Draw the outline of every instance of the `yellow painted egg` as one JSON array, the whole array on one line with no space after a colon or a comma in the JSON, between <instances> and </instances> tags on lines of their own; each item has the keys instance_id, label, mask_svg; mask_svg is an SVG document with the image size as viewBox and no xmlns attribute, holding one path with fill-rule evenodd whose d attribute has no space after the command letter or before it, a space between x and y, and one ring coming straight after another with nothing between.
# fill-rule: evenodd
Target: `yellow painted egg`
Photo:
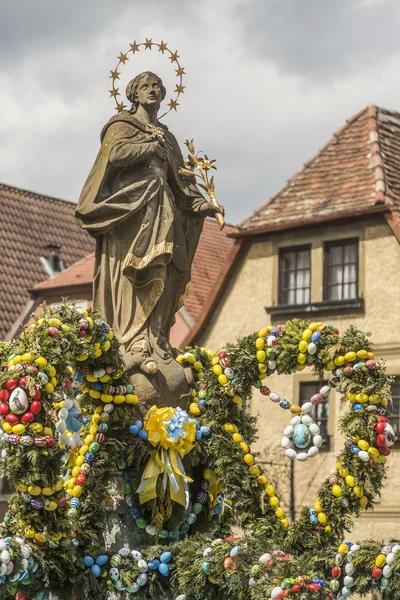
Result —
<instances>
[{"instance_id":1,"label":"yellow painted egg","mask_svg":"<svg viewBox=\"0 0 400 600\"><path fill-rule=\"evenodd\" d=\"M9 433L13 432L12 431L12 425L7 422L3 422L2 424L2 428L4 432Z\"/></svg>"},{"instance_id":2,"label":"yellow painted egg","mask_svg":"<svg viewBox=\"0 0 400 600\"><path fill-rule=\"evenodd\" d=\"M267 485L269 480L268 479L265 475L260 475L258 478L259 483L264 486Z\"/></svg>"},{"instance_id":3,"label":"yellow painted egg","mask_svg":"<svg viewBox=\"0 0 400 600\"><path fill-rule=\"evenodd\" d=\"M308 346L308 342L304 340L302 340L301 342L300 340L298 347L300 352L303 353L307 352Z\"/></svg>"},{"instance_id":4,"label":"yellow painted egg","mask_svg":"<svg viewBox=\"0 0 400 600\"><path fill-rule=\"evenodd\" d=\"M133 394L126 394L125 399L126 403L129 404L137 404L139 400L138 396L137 396Z\"/></svg>"},{"instance_id":5,"label":"yellow painted egg","mask_svg":"<svg viewBox=\"0 0 400 600\"><path fill-rule=\"evenodd\" d=\"M72 488L71 493L71 495L74 497L80 497L83 491L83 490L82 486L78 485L76 485Z\"/></svg>"},{"instance_id":6,"label":"yellow painted egg","mask_svg":"<svg viewBox=\"0 0 400 600\"><path fill-rule=\"evenodd\" d=\"M332 487L332 494L336 497L340 497L342 494L342 490L340 486L339 485L335 485L333 486Z\"/></svg>"},{"instance_id":7,"label":"yellow painted egg","mask_svg":"<svg viewBox=\"0 0 400 600\"><path fill-rule=\"evenodd\" d=\"M274 496L275 494L275 490L274 486L269 484L269 485L266 486L265 490L268 496Z\"/></svg>"},{"instance_id":8,"label":"yellow painted egg","mask_svg":"<svg viewBox=\"0 0 400 600\"><path fill-rule=\"evenodd\" d=\"M53 365L50 365L48 368L48 375L51 377L55 377L56 373L56 369L55 368Z\"/></svg>"},{"instance_id":9,"label":"yellow painted egg","mask_svg":"<svg viewBox=\"0 0 400 600\"><path fill-rule=\"evenodd\" d=\"M242 406L243 402L241 397L239 395L235 394L232 398L232 400L236 405L241 406Z\"/></svg>"},{"instance_id":10,"label":"yellow painted egg","mask_svg":"<svg viewBox=\"0 0 400 600\"><path fill-rule=\"evenodd\" d=\"M346 362L353 362L357 359L357 355L355 352L351 351L348 351L344 356Z\"/></svg>"},{"instance_id":11,"label":"yellow painted egg","mask_svg":"<svg viewBox=\"0 0 400 600\"><path fill-rule=\"evenodd\" d=\"M251 465L249 469L250 473L254 476L259 477L261 473L259 468L255 465Z\"/></svg>"},{"instance_id":12,"label":"yellow painted egg","mask_svg":"<svg viewBox=\"0 0 400 600\"><path fill-rule=\"evenodd\" d=\"M274 496L270 497L269 501L272 506L277 507L279 506L279 498L277 496Z\"/></svg>"},{"instance_id":13,"label":"yellow painted egg","mask_svg":"<svg viewBox=\"0 0 400 600\"><path fill-rule=\"evenodd\" d=\"M40 543L45 543L47 540L47 538L43 533L39 532L35 534L34 538Z\"/></svg>"},{"instance_id":14,"label":"yellow painted egg","mask_svg":"<svg viewBox=\"0 0 400 600\"><path fill-rule=\"evenodd\" d=\"M260 338L257 338L255 343L257 350L263 350L265 346L265 341L262 337L258 337Z\"/></svg>"},{"instance_id":15,"label":"yellow painted egg","mask_svg":"<svg viewBox=\"0 0 400 600\"><path fill-rule=\"evenodd\" d=\"M12 427L12 431L14 434L21 435L25 432L25 426L22 424L17 424Z\"/></svg>"},{"instance_id":16,"label":"yellow painted egg","mask_svg":"<svg viewBox=\"0 0 400 600\"><path fill-rule=\"evenodd\" d=\"M101 400L105 403L111 403L113 400L113 396L110 394L103 393L102 395L101 393Z\"/></svg>"},{"instance_id":17,"label":"yellow painted egg","mask_svg":"<svg viewBox=\"0 0 400 600\"><path fill-rule=\"evenodd\" d=\"M297 357L297 363L301 365L306 363L307 358L306 354L300 353L299 353Z\"/></svg>"},{"instance_id":18,"label":"yellow painted egg","mask_svg":"<svg viewBox=\"0 0 400 600\"><path fill-rule=\"evenodd\" d=\"M102 346L103 351L106 352L110 349L111 345L110 341L108 339Z\"/></svg>"},{"instance_id":19,"label":"yellow painted egg","mask_svg":"<svg viewBox=\"0 0 400 600\"><path fill-rule=\"evenodd\" d=\"M88 359L88 354L84 353L85 354L81 354L76 357L78 361L84 361Z\"/></svg>"},{"instance_id":20,"label":"yellow painted egg","mask_svg":"<svg viewBox=\"0 0 400 600\"><path fill-rule=\"evenodd\" d=\"M307 341L312 337L312 333L313 333L311 329L308 328L304 330L302 334L302 339Z\"/></svg>"},{"instance_id":21,"label":"yellow painted egg","mask_svg":"<svg viewBox=\"0 0 400 600\"><path fill-rule=\"evenodd\" d=\"M48 382L45 386L45 389L46 393L51 394L54 392L54 385L53 387L52 383Z\"/></svg>"},{"instance_id":22,"label":"yellow painted egg","mask_svg":"<svg viewBox=\"0 0 400 600\"><path fill-rule=\"evenodd\" d=\"M37 485L32 485L28 486L28 493L34 496L37 496L41 494L41 487Z\"/></svg>"},{"instance_id":23,"label":"yellow painted egg","mask_svg":"<svg viewBox=\"0 0 400 600\"><path fill-rule=\"evenodd\" d=\"M103 383L105 383L111 380L111 376L108 374L106 374L101 377L100 377L99 381Z\"/></svg>"},{"instance_id":24,"label":"yellow painted egg","mask_svg":"<svg viewBox=\"0 0 400 600\"><path fill-rule=\"evenodd\" d=\"M369 444L366 440L360 439L357 444L360 449L365 451L368 450L369 446Z\"/></svg>"},{"instance_id":25,"label":"yellow painted egg","mask_svg":"<svg viewBox=\"0 0 400 600\"><path fill-rule=\"evenodd\" d=\"M368 497L364 495L359 500L360 507L364 509L368 504Z\"/></svg>"},{"instance_id":26,"label":"yellow painted egg","mask_svg":"<svg viewBox=\"0 0 400 600\"><path fill-rule=\"evenodd\" d=\"M243 441L242 435L238 433L233 433L232 436L233 441L239 443Z\"/></svg>"},{"instance_id":27,"label":"yellow painted egg","mask_svg":"<svg viewBox=\"0 0 400 600\"><path fill-rule=\"evenodd\" d=\"M240 444L240 448L241 448L243 452L248 453L249 451L249 447L247 443L245 442L241 442Z\"/></svg>"},{"instance_id":28,"label":"yellow painted egg","mask_svg":"<svg viewBox=\"0 0 400 600\"><path fill-rule=\"evenodd\" d=\"M266 359L266 352L263 350L259 350L256 352L256 356L257 360L261 363L264 363Z\"/></svg>"},{"instance_id":29,"label":"yellow painted egg","mask_svg":"<svg viewBox=\"0 0 400 600\"><path fill-rule=\"evenodd\" d=\"M353 488L355 485L355 478L353 476L349 475L345 477L346 484L348 485L348 486Z\"/></svg>"},{"instance_id":30,"label":"yellow painted egg","mask_svg":"<svg viewBox=\"0 0 400 600\"><path fill-rule=\"evenodd\" d=\"M318 519L319 523L323 524L323 525L327 523L327 517L325 513L322 512L318 514Z\"/></svg>"},{"instance_id":31,"label":"yellow painted egg","mask_svg":"<svg viewBox=\"0 0 400 600\"><path fill-rule=\"evenodd\" d=\"M213 370L214 374L218 376L222 374L223 372L222 366L218 364L217 364L213 366Z\"/></svg>"},{"instance_id":32,"label":"yellow painted egg","mask_svg":"<svg viewBox=\"0 0 400 600\"><path fill-rule=\"evenodd\" d=\"M41 366L43 366L47 365L48 360L44 357L41 356L35 360L36 365Z\"/></svg>"},{"instance_id":33,"label":"yellow painted egg","mask_svg":"<svg viewBox=\"0 0 400 600\"><path fill-rule=\"evenodd\" d=\"M226 375L224 374L222 374L218 376L218 381L221 385L225 385L228 381L228 379Z\"/></svg>"},{"instance_id":34,"label":"yellow painted egg","mask_svg":"<svg viewBox=\"0 0 400 600\"><path fill-rule=\"evenodd\" d=\"M386 562L386 555L382 554L379 554L376 558L375 562L376 566L380 568L384 566Z\"/></svg>"},{"instance_id":35,"label":"yellow painted egg","mask_svg":"<svg viewBox=\"0 0 400 600\"><path fill-rule=\"evenodd\" d=\"M258 336L259 338L263 338L267 336L268 334L268 330L265 328L258 330Z\"/></svg>"},{"instance_id":36,"label":"yellow painted egg","mask_svg":"<svg viewBox=\"0 0 400 600\"><path fill-rule=\"evenodd\" d=\"M344 364L345 362L345 357L343 355L339 355L334 359L334 363L336 366L340 366Z\"/></svg>"},{"instance_id":37,"label":"yellow painted egg","mask_svg":"<svg viewBox=\"0 0 400 600\"><path fill-rule=\"evenodd\" d=\"M62 490L63 486L63 478L59 477L54 485L54 488L56 492L58 492Z\"/></svg>"},{"instance_id":38,"label":"yellow painted egg","mask_svg":"<svg viewBox=\"0 0 400 600\"><path fill-rule=\"evenodd\" d=\"M125 402L125 396L121 394L115 394L113 398L113 402L116 404L121 404Z\"/></svg>"},{"instance_id":39,"label":"yellow painted egg","mask_svg":"<svg viewBox=\"0 0 400 600\"><path fill-rule=\"evenodd\" d=\"M57 509L57 502L56 502L52 500L44 504L44 510L51 512Z\"/></svg>"},{"instance_id":40,"label":"yellow painted egg","mask_svg":"<svg viewBox=\"0 0 400 600\"><path fill-rule=\"evenodd\" d=\"M54 494L55 493L55 489L53 487L47 486L42 488L42 494L46 496L50 496ZM78 473L79 475L79 472Z\"/></svg>"},{"instance_id":41,"label":"yellow painted egg","mask_svg":"<svg viewBox=\"0 0 400 600\"><path fill-rule=\"evenodd\" d=\"M196 415L200 415L201 412L199 406L195 403L191 403L190 406L190 410L191 414Z\"/></svg>"},{"instance_id":42,"label":"yellow painted egg","mask_svg":"<svg viewBox=\"0 0 400 600\"><path fill-rule=\"evenodd\" d=\"M275 515L280 519L283 519L285 514L283 509L280 507L275 511Z\"/></svg>"}]
</instances>

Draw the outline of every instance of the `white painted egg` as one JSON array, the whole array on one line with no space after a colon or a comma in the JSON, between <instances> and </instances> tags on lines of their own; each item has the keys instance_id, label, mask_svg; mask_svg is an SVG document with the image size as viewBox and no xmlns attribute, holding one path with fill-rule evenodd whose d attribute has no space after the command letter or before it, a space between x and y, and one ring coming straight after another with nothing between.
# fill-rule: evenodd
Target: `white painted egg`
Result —
<instances>
[{"instance_id":1,"label":"white painted egg","mask_svg":"<svg viewBox=\"0 0 400 600\"><path fill-rule=\"evenodd\" d=\"M316 353L317 349L317 345L315 343L311 342L310 342L308 346L308 352L310 355L314 355Z\"/></svg>"},{"instance_id":2,"label":"white painted egg","mask_svg":"<svg viewBox=\"0 0 400 600\"><path fill-rule=\"evenodd\" d=\"M5 564L1 564L0 567L0 576L2 576L6 574L7 566Z\"/></svg>"},{"instance_id":3,"label":"white painted egg","mask_svg":"<svg viewBox=\"0 0 400 600\"><path fill-rule=\"evenodd\" d=\"M346 574L350 576L354 574L355 570L355 568L351 563L347 563L345 567L345 570Z\"/></svg>"},{"instance_id":4,"label":"white painted egg","mask_svg":"<svg viewBox=\"0 0 400 600\"><path fill-rule=\"evenodd\" d=\"M393 562L395 558L395 553L391 552L387 555L386 561L387 565L389 565L390 566Z\"/></svg>"},{"instance_id":5,"label":"white painted egg","mask_svg":"<svg viewBox=\"0 0 400 600\"><path fill-rule=\"evenodd\" d=\"M321 435L315 435L313 438L313 444L318 448L320 448L322 446L323 440Z\"/></svg>"},{"instance_id":6,"label":"white painted egg","mask_svg":"<svg viewBox=\"0 0 400 600\"><path fill-rule=\"evenodd\" d=\"M272 370L274 370L276 367L276 361L274 360L269 360L268 363L268 368Z\"/></svg>"},{"instance_id":7,"label":"white painted egg","mask_svg":"<svg viewBox=\"0 0 400 600\"><path fill-rule=\"evenodd\" d=\"M133 558L138 561L139 560L143 557L142 556L141 552L140 552L136 550L132 550L131 555L132 553Z\"/></svg>"},{"instance_id":8,"label":"white painted egg","mask_svg":"<svg viewBox=\"0 0 400 600\"><path fill-rule=\"evenodd\" d=\"M293 448L289 448L285 450L285 454L288 458L293 459L295 458L297 453L296 452Z\"/></svg>"},{"instance_id":9,"label":"white painted egg","mask_svg":"<svg viewBox=\"0 0 400 600\"><path fill-rule=\"evenodd\" d=\"M265 566L273 559L269 553L265 553L259 557L259 563Z\"/></svg>"},{"instance_id":10,"label":"white painted egg","mask_svg":"<svg viewBox=\"0 0 400 600\"><path fill-rule=\"evenodd\" d=\"M360 545L358 544L353 544L350 549L352 552L356 552L356 551L360 550Z\"/></svg>"},{"instance_id":11,"label":"white painted egg","mask_svg":"<svg viewBox=\"0 0 400 600\"><path fill-rule=\"evenodd\" d=\"M343 587L341 591L342 597L343 598L347 598L351 595L352 591L345 587Z\"/></svg>"},{"instance_id":12,"label":"white painted egg","mask_svg":"<svg viewBox=\"0 0 400 600\"><path fill-rule=\"evenodd\" d=\"M287 437L291 437L293 435L294 429L292 426L287 426L284 431L284 435Z\"/></svg>"},{"instance_id":13,"label":"white painted egg","mask_svg":"<svg viewBox=\"0 0 400 600\"><path fill-rule=\"evenodd\" d=\"M305 413L309 413L311 412L313 408L313 404L310 402L305 402L301 407L303 412Z\"/></svg>"},{"instance_id":14,"label":"white painted egg","mask_svg":"<svg viewBox=\"0 0 400 600\"><path fill-rule=\"evenodd\" d=\"M291 419L291 424L293 427L300 423L301 419L299 416L296 416Z\"/></svg>"},{"instance_id":15,"label":"white painted egg","mask_svg":"<svg viewBox=\"0 0 400 600\"><path fill-rule=\"evenodd\" d=\"M354 578L348 575L347 574L344 578L343 582L345 586L347 589L351 588L354 584Z\"/></svg>"},{"instance_id":16,"label":"white painted egg","mask_svg":"<svg viewBox=\"0 0 400 600\"><path fill-rule=\"evenodd\" d=\"M397 544L393 546L392 551L393 552L395 553L399 551L400 549L400 545L398 544Z\"/></svg>"},{"instance_id":17,"label":"white painted egg","mask_svg":"<svg viewBox=\"0 0 400 600\"><path fill-rule=\"evenodd\" d=\"M113 412L114 408L113 404L109 403L104 405L103 409L106 413L110 413Z\"/></svg>"},{"instance_id":18,"label":"white painted egg","mask_svg":"<svg viewBox=\"0 0 400 600\"><path fill-rule=\"evenodd\" d=\"M385 578L389 578L391 577L393 573L393 569L388 565L385 565L383 569L383 575Z\"/></svg>"},{"instance_id":19,"label":"white painted egg","mask_svg":"<svg viewBox=\"0 0 400 600\"><path fill-rule=\"evenodd\" d=\"M301 452L297 454L296 458L299 462L303 462L307 461L309 457L307 453L305 452Z\"/></svg>"},{"instance_id":20,"label":"white painted egg","mask_svg":"<svg viewBox=\"0 0 400 600\"><path fill-rule=\"evenodd\" d=\"M68 411L74 406L73 401L72 399L67 399L63 401L62 406L62 407ZM68 417L68 414L67 415Z\"/></svg>"},{"instance_id":21,"label":"white painted egg","mask_svg":"<svg viewBox=\"0 0 400 600\"><path fill-rule=\"evenodd\" d=\"M147 525L145 529L148 534L152 536L155 536L157 534L157 530L155 526L153 525Z\"/></svg>"},{"instance_id":22,"label":"white painted egg","mask_svg":"<svg viewBox=\"0 0 400 600\"><path fill-rule=\"evenodd\" d=\"M364 462L368 462L370 458L370 456L367 451L365 451L361 450L358 454L358 457Z\"/></svg>"},{"instance_id":23,"label":"white painted egg","mask_svg":"<svg viewBox=\"0 0 400 600\"><path fill-rule=\"evenodd\" d=\"M5 549L1 551L0 556L0 560L1 562L6 564L10 562L10 554L7 549L6 551Z\"/></svg>"},{"instance_id":24,"label":"white painted egg","mask_svg":"<svg viewBox=\"0 0 400 600\"><path fill-rule=\"evenodd\" d=\"M122 557L126 557L129 556L130 552L129 548L123 547L118 550L118 554Z\"/></svg>"},{"instance_id":25,"label":"white painted egg","mask_svg":"<svg viewBox=\"0 0 400 600\"><path fill-rule=\"evenodd\" d=\"M314 423L314 421L310 415L306 414L301 417L301 422L306 425L310 425Z\"/></svg>"},{"instance_id":26,"label":"white painted egg","mask_svg":"<svg viewBox=\"0 0 400 600\"><path fill-rule=\"evenodd\" d=\"M146 585L148 577L147 578L147 574L142 572L137 578L136 581L138 584L138 585L142 587L142 586Z\"/></svg>"},{"instance_id":27,"label":"white painted egg","mask_svg":"<svg viewBox=\"0 0 400 600\"><path fill-rule=\"evenodd\" d=\"M269 395L270 400L275 403L279 403L280 401L280 395L275 392L271 392Z\"/></svg>"},{"instance_id":28,"label":"white painted egg","mask_svg":"<svg viewBox=\"0 0 400 600\"><path fill-rule=\"evenodd\" d=\"M326 385L321 388L319 393L323 396L325 396L329 394L331 389L328 385Z\"/></svg>"},{"instance_id":29,"label":"white painted egg","mask_svg":"<svg viewBox=\"0 0 400 600\"><path fill-rule=\"evenodd\" d=\"M147 563L144 559L140 559L137 564L138 567L140 571L144 572L143 573L148 571L148 567Z\"/></svg>"},{"instance_id":30,"label":"white painted egg","mask_svg":"<svg viewBox=\"0 0 400 600\"><path fill-rule=\"evenodd\" d=\"M380 583L380 587L384 589L389 585L389 579L383 576L382 576L379 582Z\"/></svg>"},{"instance_id":31,"label":"white painted egg","mask_svg":"<svg viewBox=\"0 0 400 600\"><path fill-rule=\"evenodd\" d=\"M10 410L13 414L20 415L26 412L29 404L28 398L26 393L24 389L18 387L14 390L13 390L9 399L9 406Z\"/></svg>"},{"instance_id":32,"label":"white painted egg","mask_svg":"<svg viewBox=\"0 0 400 600\"><path fill-rule=\"evenodd\" d=\"M203 553L203 557L206 558L210 557L212 555L212 551L213 552L211 547L209 547L205 549Z\"/></svg>"},{"instance_id":33,"label":"white painted egg","mask_svg":"<svg viewBox=\"0 0 400 600\"><path fill-rule=\"evenodd\" d=\"M316 435L320 433L320 428L317 423L313 423L309 425L309 429L311 434L314 435Z\"/></svg>"},{"instance_id":34,"label":"white painted egg","mask_svg":"<svg viewBox=\"0 0 400 600\"><path fill-rule=\"evenodd\" d=\"M289 437L283 437L281 442L281 446L286 449L287 448L291 447L292 443Z\"/></svg>"},{"instance_id":35,"label":"white painted egg","mask_svg":"<svg viewBox=\"0 0 400 600\"><path fill-rule=\"evenodd\" d=\"M319 449L317 447L313 446L311 446L307 452L309 457L313 457L317 455L319 453Z\"/></svg>"},{"instance_id":36,"label":"white painted egg","mask_svg":"<svg viewBox=\"0 0 400 600\"><path fill-rule=\"evenodd\" d=\"M274 599L276 598L282 593L283 589L279 586L276 587L272 589L271 594L270 594L272 599Z\"/></svg>"},{"instance_id":37,"label":"white painted egg","mask_svg":"<svg viewBox=\"0 0 400 600\"><path fill-rule=\"evenodd\" d=\"M101 368L97 369L96 368L93 372L93 374L96 378L100 378L103 377L106 373L105 369Z\"/></svg>"}]
</instances>

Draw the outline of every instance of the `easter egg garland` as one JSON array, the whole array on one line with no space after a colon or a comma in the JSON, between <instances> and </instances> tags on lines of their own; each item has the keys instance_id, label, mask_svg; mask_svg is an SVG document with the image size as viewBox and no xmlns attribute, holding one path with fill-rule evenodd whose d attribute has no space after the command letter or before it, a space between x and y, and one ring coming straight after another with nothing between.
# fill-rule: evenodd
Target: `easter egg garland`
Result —
<instances>
[{"instance_id":1,"label":"easter egg garland","mask_svg":"<svg viewBox=\"0 0 400 600\"><path fill-rule=\"evenodd\" d=\"M202 348L190 348L176 359L185 367L192 369L195 385L187 410L172 412L166 424L171 439L188 435L184 425L194 422L187 462L194 475L194 499L179 527L164 530L163 512L168 504L176 517L183 508L167 492L138 507L136 492L128 471L135 463L135 479L150 461L153 450L146 434L146 425L133 410L139 400L125 374L117 342L99 314L64 304L58 309L46 310L19 338L1 346L0 405L2 464L17 488L1 529L0 552L0 597L47 599L50 589L63 600L76 590L88 597L105 598L110 588L140 597L157 597L158 590L170 589L173 598L199 600L228 597L233 599L290 598L345 598L354 593L386 588L395 600L400 599L397 547L365 543L339 546L337 564L331 565L333 548L338 545L351 517L373 506L385 475L385 464L395 437L384 411L391 396L389 382L382 365L374 359L368 338L353 327L341 336L334 326L297 320L261 330L214 354ZM330 387L337 389L350 406L339 423L346 443L337 460L336 470L324 482L312 507L304 507L299 520L289 526L274 486L264 474L251 447L255 434L255 422L244 410L254 387L297 419L285 436L296 448L319 447L317 425L309 420L309 405L298 406L270 391L264 380L273 373L293 373L309 366L321 379L324 372L331 371ZM142 518L155 545L140 551L102 548L102 522L98 508L114 470L113 455L126 485L126 503ZM238 541L226 536L233 520L247 531ZM196 533L198 514L204 515L209 533ZM169 580L169 560L173 555L174 583ZM323 390L310 399L310 405L320 403ZM62 466L66 452L70 455L66 468ZM123 447L125 457L117 460ZM150 516L143 520L142 510Z\"/></svg>"}]
</instances>

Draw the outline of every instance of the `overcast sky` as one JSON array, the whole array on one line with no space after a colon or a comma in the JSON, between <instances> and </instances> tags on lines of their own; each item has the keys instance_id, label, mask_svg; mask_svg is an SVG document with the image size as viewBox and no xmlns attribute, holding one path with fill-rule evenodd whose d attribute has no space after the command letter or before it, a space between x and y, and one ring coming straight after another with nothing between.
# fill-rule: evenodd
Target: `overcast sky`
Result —
<instances>
[{"instance_id":1,"label":"overcast sky","mask_svg":"<svg viewBox=\"0 0 400 600\"><path fill-rule=\"evenodd\" d=\"M76 201L99 147L99 132L113 112L114 106L107 91L110 87L109 71L115 67L119 51L126 51L133 40L144 41L145 37L167 41L172 50L178 50L187 73L184 83L187 87L177 113L170 113L164 121L183 145L185 139L194 137L197 147L217 159L216 188L219 201L225 205L228 222L237 223L266 200L351 116L369 103L400 110L400 0L153 0L0 0L0 182ZM122 87L138 72L149 69L161 74L170 96L176 84L174 68L154 50L146 50L127 62L121 78Z\"/></svg>"}]
</instances>

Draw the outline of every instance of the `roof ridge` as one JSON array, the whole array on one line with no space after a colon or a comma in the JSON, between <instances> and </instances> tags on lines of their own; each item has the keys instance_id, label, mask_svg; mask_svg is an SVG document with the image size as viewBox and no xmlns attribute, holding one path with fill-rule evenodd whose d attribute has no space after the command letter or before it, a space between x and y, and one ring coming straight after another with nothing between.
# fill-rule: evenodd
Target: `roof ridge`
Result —
<instances>
[{"instance_id":1,"label":"roof ridge","mask_svg":"<svg viewBox=\"0 0 400 600\"><path fill-rule=\"evenodd\" d=\"M0 190L3 189L14 190L21 194L28 195L39 198L48 199L66 204L70 204L76 206L76 202L71 200L67 200L57 197L32 191L27 189L9 185L0 182Z\"/></svg>"},{"instance_id":2,"label":"roof ridge","mask_svg":"<svg viewBox=\"0 0 400 600\"><path fill-rule=\"evenodd\" d=\"M297 177L311 167L315 160L320 157L322 153L326 151L332 144L337 143L338 139L343 133L345 131L368 110L371 105L368 105L347 120L339 129L334 132L332 136L317 153L312 156L311 158L304 162L300 169L293 174L279 190L264 203L253 211L252 215L251 215L239 223L237 227L240 229L248 222L252 220L252 217L260 213L273 202L275 198L281 194L286 188L290 186Z\"/></svg>"}]
</instances>

